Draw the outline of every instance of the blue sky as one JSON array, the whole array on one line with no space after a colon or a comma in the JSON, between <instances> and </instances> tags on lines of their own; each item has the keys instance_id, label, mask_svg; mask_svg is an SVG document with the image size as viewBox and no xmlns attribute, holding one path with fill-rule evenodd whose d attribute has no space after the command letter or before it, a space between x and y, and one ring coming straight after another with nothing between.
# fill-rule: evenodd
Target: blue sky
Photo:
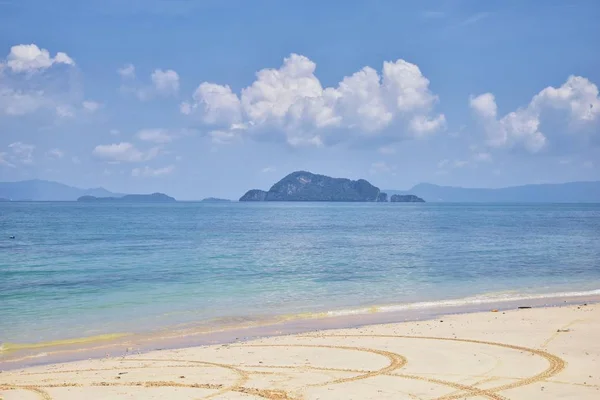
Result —
<instances>
[{"instance_id":1,"label":"blue sky","mask_svg":"<svg viewBox=\"0 0 600 400\"><path fill-rule=\"evenodd\" d=\"M1 0L0 9L0 180L50 179L81 187L103 186L117 192L165 192L183 200L213 196L236 198L251 188L266 188L286 174L299 169L336 176L365 178L381 188L404 189L420 182L473 187L499 187L518 184L600 179L600 50L600 4L596 1L314 1L111 0L65 1Z\"/></svg>"}]
</instances>

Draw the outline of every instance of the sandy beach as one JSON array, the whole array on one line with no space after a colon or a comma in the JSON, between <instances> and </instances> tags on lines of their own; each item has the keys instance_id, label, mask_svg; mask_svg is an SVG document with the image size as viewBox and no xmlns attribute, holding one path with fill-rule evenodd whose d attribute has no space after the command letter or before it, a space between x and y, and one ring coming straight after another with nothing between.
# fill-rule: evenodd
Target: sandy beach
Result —
<instances>
[{"instance_id":1,"label":"sandy beach","mask_svg":"<svg viewBox=\"0 0 600 400\"><path fill-rule=\"evenodd\" d=\"M599 399L600 393L600 305L579 305L549 308L520 309L446 316L434 320L367 326L362 328L329 330L220 345L156 351L115 358L111 357L7 371L0 373L0 396L3 400L66 399L367 399Z\"/></svg>"}]
</instances>

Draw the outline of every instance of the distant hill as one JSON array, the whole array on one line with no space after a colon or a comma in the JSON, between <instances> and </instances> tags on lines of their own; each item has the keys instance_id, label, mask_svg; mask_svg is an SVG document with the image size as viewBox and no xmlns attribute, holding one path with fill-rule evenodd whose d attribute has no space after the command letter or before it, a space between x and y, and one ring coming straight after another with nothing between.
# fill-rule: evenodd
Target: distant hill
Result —
<instances>
[{"instance_id":1,"label":"distant hill","mask_svg":"<svg viewBox=\"0 0 600 400\"><path fill-rule=\"evenodd\" d=\"M374 186L364 179L354 180L342 178L334 178L303 171L297 171L288 175L275 184L266 192L256 189L251 190L241 197L239 201L329 201L352 202L364 202L387 201L387 195L381 193L380 189Z\"/></svg>"},{"instance_id":2,"label":"distant hill","mask_svg":"<svg viewBox=\"0 0 600 400\"><path fill-rule=\"evenodd\" d=\"M425 200L417 196L413 195L407 195L393 194L390 199L390 202L400 202L421 203L425 202Z\"/></svg>"},{"instance_id":3,"label":"distant hill","mask_svg":"<svg viewBox=\"0 0 600 400\"><path fill-rule=\"evenodd\" d=\"M79 197L87 195L99 197L120 197L124 195L113 193L103 188L82 189L51 181L37 180L26 180L28 181L8 182L0 182L0 197L15 201L76 201Z\"/></svg>"},{"instance_id":4,"label":"distant hill","mask_svg":"<svg viewBox=\"0 0 600 400\"><path fill-rule=\"evenodd\" d=\"M534 184L494 189L450 187L424 183L419 184L407 191L393 190L386 190L390 194L413 194L423 198L430 202L536 202L561 203L600 202L600 181L594 182L576 182L557 184Z\"/></svg>"},{"instance_id":5,"label":"distant hill","mask_svg":"<svg viewBox=\"0 0 600 400\"><path fill-rule=\"evenodd\" d=\"M146 195L142 194L135 194L125 195L121 197L98 197L86 195L78 198L77 201L80 202L116 202L139 203L164 203L175 202L176 199L165 194L161 193L155 193Z\"/></svg>"},{"instance_id":6,"label":"distant hill","mask_svg":"<svg viewBox=\"0 0 600 400\"><path fill-rule=\"evenodd\" d=\"M227 203L232 201L228 199L215 198L213 197L208 197L201 200L201 202L210 203Z\"/></svg>"}]
</instances>

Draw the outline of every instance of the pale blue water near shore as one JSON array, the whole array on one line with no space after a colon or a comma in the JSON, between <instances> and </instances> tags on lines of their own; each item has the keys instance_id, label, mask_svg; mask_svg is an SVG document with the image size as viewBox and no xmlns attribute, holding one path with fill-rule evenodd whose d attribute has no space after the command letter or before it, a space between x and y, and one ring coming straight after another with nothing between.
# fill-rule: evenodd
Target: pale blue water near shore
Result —
<instances>
[{"instance_id":1,"label":"pale blue water near shore","mask_svg":"<svg viewBox=\"0 0 600 400\"><path fill-rule=\"evenodd\" d=\"M4 203L0 205L0 342L31 343L120 332L149 332L163 328L258 320L271 316L358 309L375 305L390 305L460 299L456 304L475 302L487 298L504 298L568 292L600 291L600 205L553 205L431 204L247 203L213 204L196 203L154 204Z\"/></svg>"}]
</instances>

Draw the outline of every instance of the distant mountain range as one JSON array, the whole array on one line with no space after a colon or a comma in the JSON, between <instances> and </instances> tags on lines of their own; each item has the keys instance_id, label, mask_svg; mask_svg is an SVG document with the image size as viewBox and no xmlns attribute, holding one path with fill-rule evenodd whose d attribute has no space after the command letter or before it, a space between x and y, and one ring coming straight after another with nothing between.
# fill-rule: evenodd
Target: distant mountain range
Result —
<instances>
[{"instance_id":1,"label":"distant mountain range","mask_svg":"<svg viewBox=\"0 0 600 400\"><path fill-rule=\"evenodd\" d=\"M396 195L415 195L429 202L555 202L559 203L572 202L595 202L600 203L600 180L590 182L576 182L557 184L535 184L495 189L469 188L442 186L425 183L418 184L409 190L384 190L389 196ZM105 197L121 197L126 194L113 193L103 188L82 189L55 182L40 180L29 180L14 182L0 182L0 200L25 201L75 201L82 196ZM267 192L255 190L258 194L257 201L261 196L266 196ZM374 201L370 195L367 201ZM286 185L278 185L282 188Z\"/></svg>"},{"instance_id":2,"label":"distant mountain range","mask_svg":"<svg viewBox=\"0 0 600 400\"><path fill-rule=\"evenodd\" d=\"M419 184L407 191L395 190L385 190L389 195L398 194L412 194L423 198L428 202L516 202L565 203L569 202L578 203L600 203L600 180L590 182L576 182L557 184L534 184L494 189L450 187L424 183Z\"/></svg>"},{"instance_id":3,"label":"distant mountain range","mask_svg":"<svg viewBox=\"0 0 600 400\"><path fill-rule=\"evenodd\" d=\"M102 188L81 189L56 182L41 180L25 180L27 181L9 182L0 182L0 198L3 198L14 201L75 201L82 196L107 197L121 197L123 194L114 193Z\"/></svg>"}]
</instances>

